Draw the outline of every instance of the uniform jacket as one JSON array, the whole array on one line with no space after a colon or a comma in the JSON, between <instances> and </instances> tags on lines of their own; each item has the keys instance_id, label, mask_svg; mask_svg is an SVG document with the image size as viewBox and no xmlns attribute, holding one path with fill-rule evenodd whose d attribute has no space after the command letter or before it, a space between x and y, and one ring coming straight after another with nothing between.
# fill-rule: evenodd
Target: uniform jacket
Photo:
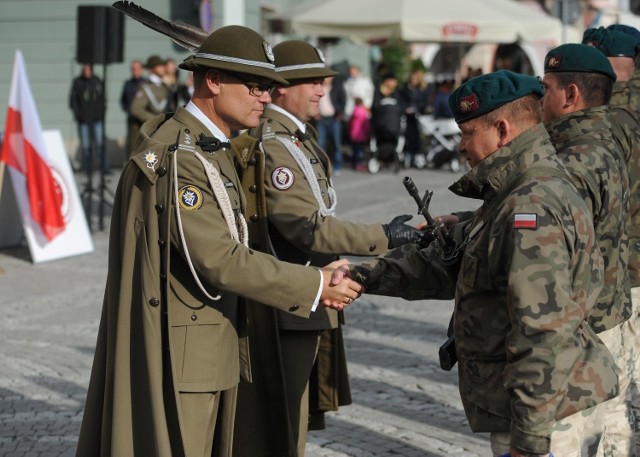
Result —
<instances>
[{"instance_id":1,"label":"uniform jacket","mask_svg":"<svg viewBox=\"0 0 640 457\"><path fill-rule=\"evenodd\" d=\"M392 250L384 256L351 268L355 279L364 282L368 292L412 298L452 298L455 290L454 331L459 362L459 389L467 417L473 432L510 432L512 446L521 452L549 453L551 428L557 420L597 404L618 394L614 359L587 322L602 286L603 262L598 250L590 213L555 153L544 127L539 123L478 164L450 188L458 195L483 200L483 205L468 223L454 227L454 234L463 247L458 262L452 265L442 264L438 245L434 243L419 252L413 245Z\"/></svg>"},{"instance_id":2,"label":"uniform jacket","mask_svg":"<svg viewBox=\"0 0 640 457\"><path fill-rule=\"evenodd\" d=\"M633 91L630 82L615 82L610 102L611 120L613 128L612 132L615 139L621 147L624 155L629 181L629 260L628 269L631 287L640 287L640 126L639 122L640 116L640 91Z\"/></svg>"},{"instance_id":3,"label":"uniform jacket","mask_svg":"<svg viewBox=\"0 0 640 457\"><path fill-rule=\"evenodd\" d=\"M175 107L171 105L170 97L171 93L169 89L164 83L158 84L148 81L144 81L140 85L138 90L130 105L130 115L142 123L145 122L161 114L173 111Z\"/></svg>"},{"instance_id":4,"label":"uniform jacket","mask_svg":"<svg viewBox=\"0 0 640 457\"><path fill-rule=\"evenodd\" d=\"M628 220L629 216L629 199L628 194L629 182L623 152L613 138L608 106L598 106L562 116L546 126L558 155L564 162L579 192L591 210L597 239L605 261L604 286L589 321L597 333L611 329L628 319L631 314L631 302L628 272L629 246Z\"/></svg>"},{"instance_id":5,"label":"uniform jacket","mask_svg":"<svg viewBox=\"0 0 640 457\"><path fill-rule=\"evenodd\" d=\"M111 225L108 277L93 367L77 452L77 456L146 456L169 457L184 456L181 428L184 412L177 412L177 392L210 392L228 389L238 384L241 368L246 376L250 375L246 341L239 342L243 325L243 308L237 294L307 317L319 286L319 272L314 269L277 262L273 257L250 250L233 240L194 151L199 151L218 170L234 211L242 210L245 201L228 151L204 152L195 144L200 134L212 135L199 121L184 109L180 109L168 121L161 116L144 125L138 140L138 153L134 154L123 172L117 189ZM192 264L205 289L214 297L219 291L223 297L217 301L208 299L194 283L177 228L174 192L177 188L184 236ZM173 179L173 158L177 155L177 187Z\"/></svg>"},{"instance_id":6,"label":"uniform jacket","mask_svg":"<svg viewBox=\"0 0 640 457\"><path fill-rule=\"evenodd\" d=\"M330 205L327 193L331 169L329 159L316 142L313 130L308 126L308 138L302 136L294 122L286 116L268 108L264 114L261 126L231 142L237 156L247 200L247 212L251 246L262 251L272 253L272 246L279 258L299 264L325 265L339 254L370 255L385 252L388 241L380 224L355 224L319 214L319 206L301 169L283 145L271 137L276 134L289 138L295 137L317 176L325 204ZM293 456L296 452L289 432L284 381L280 359L278 328L292 328L298 330L323 330L317 362L317 380L311 381L312 398L317 398L318 404L310 410L326 411L351 402L342 334L338 324L338 314L316 309L308 323L298 319L288 320L282 314L257 304L248 304L250 340L262 342L251 346L253 384L241 382L239 390L234 453L236 457ZM263 143L263 150L255 146L259 138Z\"/></svg>"}]
</instances>

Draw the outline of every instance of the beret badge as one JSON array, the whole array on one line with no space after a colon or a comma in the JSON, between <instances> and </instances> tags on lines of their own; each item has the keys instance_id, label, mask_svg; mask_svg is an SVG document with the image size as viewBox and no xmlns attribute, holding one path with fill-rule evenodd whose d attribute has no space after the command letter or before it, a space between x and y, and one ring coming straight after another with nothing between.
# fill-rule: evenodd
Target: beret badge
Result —
<instances>
[{"instance_id":1,"label":"beret badge","mask_svg":"<svg viewBox=\"0 0 640 457\"><path fill-rule=\"evenodd\" d=\"M547 68L559 68L560 66L561 60L561 56L550 56L547 61Z\"/></svg>"},{"instance_id":2,"label":"beret badge","mask_svg":"<svg viewBox=\"0 0 640 457\"><path fill-rule=\"evenodd\" d=\"M459 100L459 109L461 113L468 113L479 109L478 97L474 94L465 97Z\"/></svg>"}]
</instances>

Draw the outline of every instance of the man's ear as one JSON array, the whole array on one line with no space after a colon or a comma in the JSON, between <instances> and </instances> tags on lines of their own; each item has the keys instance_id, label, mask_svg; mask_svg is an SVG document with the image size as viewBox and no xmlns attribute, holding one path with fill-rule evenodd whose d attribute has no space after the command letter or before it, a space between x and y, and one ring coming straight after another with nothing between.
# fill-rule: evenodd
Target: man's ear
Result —
<instances>
[{"instance_id":1,"label":"man's ear","mask_svg":"<svg viewBox=\"0 0 640 457\"><path fill-rule=\"evenodd\" d=\"M497 120L495 125L497 130L498 138L498 148L502 147L511 141L511 133L512 127L508 119L504 118L501 118Z\"/></svg>"},{"instance_id":2,"label":"man's ear","mask_svg":"<svg viewBox=\"0 0 640 457\"><path fill-rule=\"evenodd\" d=\"M219 94L220 90L222 75L218 70L208 70L205 75L206 84L209 90L214 94Z\"/></svg>"},{"instance_id":3,"label":"man's ear","mask_svg":"<svg viewBox=\"0 0 640 457\"><path fill-rule=\"evenodd\" d=\"M581 97L580 90L576 84L569 84L565 90L565 108L572 106L578 103L578 101Z\"/></svg>"}]
</instances>

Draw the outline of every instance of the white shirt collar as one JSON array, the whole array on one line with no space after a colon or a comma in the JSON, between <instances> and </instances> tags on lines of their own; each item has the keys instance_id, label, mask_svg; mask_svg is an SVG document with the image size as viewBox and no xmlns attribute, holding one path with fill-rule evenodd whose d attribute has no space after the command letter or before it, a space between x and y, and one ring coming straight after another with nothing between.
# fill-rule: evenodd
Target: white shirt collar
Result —
<instances>
[{"instance_id":1,"label":"white shirt collar","mask_svg":"<svg viewBox=\"0 0 640 457\"><path fill-rule=\"evenodd\" d=\"M306 133L306 125L297 118L287 111L279 106L272 103L268 105L269 107L270 108L290 118L298 127L302 133Z\"/></svg>"},{"instance_id":2,"label":"white shirt collar","mask_svg":"<svg viewBox=\"0 0 640 457\"><path fill-rule=\"evenodd\" d=\"M162 84L162 79L157 75L153 73L150 73L148 77L149 81L158 86Z\"/></svg>"},{"instance_id":3,"label":"white shirt collar","mask_svg":"<svg viewBox=\"0 0 640 457\"><path fill-rule=\"evenodd\" d=\"M228 141L227 137L206 115L191 101L185 106L186 110L194 116L202 123L204 124L213 136L222 142Z\"/></svg>"}]
</instances>

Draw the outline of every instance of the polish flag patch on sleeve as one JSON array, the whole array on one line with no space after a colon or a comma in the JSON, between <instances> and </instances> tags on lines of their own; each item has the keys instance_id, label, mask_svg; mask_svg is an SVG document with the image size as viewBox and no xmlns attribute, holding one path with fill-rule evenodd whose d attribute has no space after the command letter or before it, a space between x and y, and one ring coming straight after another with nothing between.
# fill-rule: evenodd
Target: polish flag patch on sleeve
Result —
<instances>
[{"instance_id":1,"label":"polish flag patch on sleeve","mask_svg":"<svg viewBox=\"0 0 640 457\"><path fill-rule=\"evenodd\" d=\"M516 213L514 216L513 227L519 229L537 229L537 214L533 213Z\"/></svg>"}]
</instances>

